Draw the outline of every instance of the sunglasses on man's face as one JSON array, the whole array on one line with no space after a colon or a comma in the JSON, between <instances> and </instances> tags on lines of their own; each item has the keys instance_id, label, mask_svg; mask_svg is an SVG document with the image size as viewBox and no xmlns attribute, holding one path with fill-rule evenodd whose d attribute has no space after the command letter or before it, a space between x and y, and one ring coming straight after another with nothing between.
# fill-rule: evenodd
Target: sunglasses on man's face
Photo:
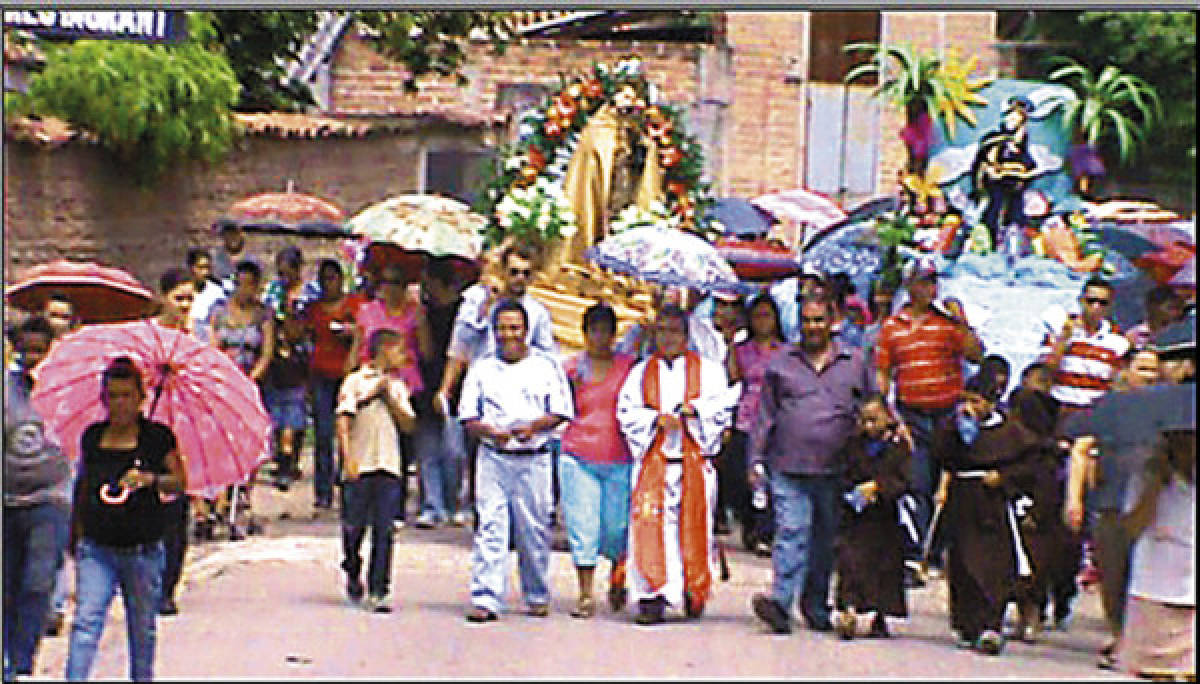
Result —
<instances>
[{"instance_id":1,"label":"sunglasses on man's face","mask_svg":"<svg viewBox=\"0 0 1200 684\"><path fill-rule=\"evenodd\" d=\"M532 276L533 270L528 268L525 269L513 268L509 268L509 274L514 277L521 276L528 278Z\"/></svg>"},{"instance_id":2,"label":"sunglasses on man's face","mask_svg":"<svg viewBox=\"0 0 1200 684\"><path fill-rule=\"evenodd\" d=\"M1085 303L1092 305L1102 306L1106 306L1110 304L1110 300L1106 298L1094 297L1085 297L1084 299Z\"/></svg>"}]
</instances>

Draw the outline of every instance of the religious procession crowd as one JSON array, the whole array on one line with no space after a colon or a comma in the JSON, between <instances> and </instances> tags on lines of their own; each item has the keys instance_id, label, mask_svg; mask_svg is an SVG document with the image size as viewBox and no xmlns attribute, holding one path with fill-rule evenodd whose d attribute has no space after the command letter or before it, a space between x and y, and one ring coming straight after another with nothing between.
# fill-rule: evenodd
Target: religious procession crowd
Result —
<instances>
[{"instance_id":1,"label":"religious procession crowd","mask_svg":"<svg viewBox=\"0 0 1200 684\"><path fill-rule=\"evenodd\" d=\"M1168 429L1117 408L1120 396L1174 387L1194 390L1194 303L1165 288L1146 295L1147 321L1124 334L1109 320L1114 288L1097 277L1081 288L1078 312L1048 318L1038 361L1021 370L986 352L958 302L937 298L937 270L924 258L912 262L897 293L876 282L863 298L842 278L807 272L800 280L796 321L784 321L779 303L767 292L751 299L667 288L657 290L652 313L618 339L615 310L600 302L583 314L584 352L562 361L547 308L528 292L537 260L524 246L509 246L492 260L480 282L465 288L453 269L434 261L418 276L393 265L352 284L334 259L318 262L313 281L303 279L304 254L293 246L273 255L277 276L269 281L236 227L226 226L216 250L192 249L183 265L162 275L159 322L223 349L258 386L275 430L272 486L292 487L309 415L314 428L313 481L316 513L340 509L346 596L372 612L390 612L393 534L416 508L415 526L474 525L468 622L494 622L505 611L510 543L518 553L521 603L530 616L548 615L552 525L563 525L579 585L571 615L582 619L629 606L641 626L662 623L669 608L700 620L725 562L715 538L739 526L746 548L771 558L773 583L747 607L775 634L792 631L795 607L807 629L885 638L907 612L905 591L942 575L949 584L949 627L959 647L999 655L1007 637L1034 641L1043 627L1066 629L1080 581L1098 582L1111 635L1099 663L1146 677L1194 677L1194 426ZM139 367L126 358L99 369L108 417L85 430L79 464L55 458L29 400L39 362L72 326L72 301L52 296L43 312L11 331L16 356L5 386L4 679L29 675L42 633L64 629L65 593L75 585L66 678L87 679L116 588L125 602L133 680L153 677L156 616L176 613L175 593L189 537L239 539L263 530L244 484L210 500L186 497L187 479L172 430L140 414L147 392ZM418 474L417 505L405 501L413 466ZM64 551L74 557L75 578L61 574ZM1017 623L1004 630L1008 604L1016 605ZM608 580L597 588L602 557Z\"/></svg>"}]
</instances>

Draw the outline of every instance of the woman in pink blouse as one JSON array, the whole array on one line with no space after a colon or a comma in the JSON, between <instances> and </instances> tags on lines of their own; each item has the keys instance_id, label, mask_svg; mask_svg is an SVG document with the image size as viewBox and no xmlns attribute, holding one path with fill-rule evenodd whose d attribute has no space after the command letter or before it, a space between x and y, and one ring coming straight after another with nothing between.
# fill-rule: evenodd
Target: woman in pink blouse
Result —
<instances>
[{"instance_id":1,"label":"woman in pink blouse","mask_svg":"<svg viewBox=\"0 0 1200 684\"><path fill-rule=\"evenodd\" d=\"M570 612L574 617L587 618L594 615L593 580L598 554L612 562L608 596L610 608L615 611L622 609L626 600L624 563L627 543L632 460L616 419L617 395L636 358L630 355L614 353L612 345L617 323L614 310L606 304L598 303L585 311L583 321L586 350L566 363L566 372L572 388L577 413L562 438L562 451L559 463L560 500L569 544L579 583L579 595L575 609Z\"/></svg>"},{"instance_id":2,"label":"woman in pink blouse","mask_svg":"<svg viewBox=\"0 0 1200 684\"><path fill-rule=\"evenodd\" d=\"M769 294L764 293L751 300L747 307L750 338L735 346L728 363L730 382L743 381L743 391L735 413L735 427L728 450L730 461L727 465L739 485L732 488L731 499L733 510L741 523L743 543L747 549L769 555L771 531L770 508L764 504L760 507L754 506L747 481L746 448L748 437L758 419L760 398L765 369L771 358L785 347L778 306Z\"/></svg>"}]
</instances>

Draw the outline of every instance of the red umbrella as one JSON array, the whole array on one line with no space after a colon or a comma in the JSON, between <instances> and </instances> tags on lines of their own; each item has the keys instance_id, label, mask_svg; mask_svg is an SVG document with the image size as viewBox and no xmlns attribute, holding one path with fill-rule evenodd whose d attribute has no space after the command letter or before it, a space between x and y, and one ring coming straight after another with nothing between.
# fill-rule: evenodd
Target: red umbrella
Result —
<instances>
[{"instance_id":1,"label":"red umbrella","mask_svg":"<svg viewBox=\"0 0 1200 684\"><path fill-rule=\"evenodd\" d=\"M230 207L226 219L249 231L291 234L341 237L348 234L344 227L346 217L343 210L328 200L313 195L290 191L283 192L267 192L250 196L236 202Z\"/></svg>"},{"instance_id":2,"label":"red umbrella","mask_svg":"<svg viewBox=\"0 0 1200 684\"><path fill-rule=\"evenodd\" d=\"M128 355L140 369L150 398L147 417L170 426L175 434L188 477L188 494L213 498L223 487L245 481L270 455L271 421L264 410L258 388L227 355L190 335L167 328L151 320L88 326L62 337L37 369L32 402L71 460L78 458L81 435L87 426L106 417L100 396L102 370L115 358Z\"/></svg>"},{"instance_id":3,"label":"red umbrella","mask_svg":"<svg viewBox=\"0 0 1200 684\"><path fill-rule=\"evenodd\" d=\"M795 253L786 246L773 241L764 239L744 240L722 237L714 243L719 254L727 260L740 280L761 281L780 280L800 273L801 265Z\"/></svg>"},{"instance_id":4,"label":"red umbrella","mask_svg":"<svg viewBox=\"0 0 1200 684\"><path fill-rule=\"evenodd\" d=\"M51 294L61 294L71 301L80 320L84 323L116 322L141 318L149 314L155 295L132 275L123 270L88 262L58 260L31 268L24 279L6 289L6 299L12 306L29 311L41 311Z\"/></svg>"}]
</instances>

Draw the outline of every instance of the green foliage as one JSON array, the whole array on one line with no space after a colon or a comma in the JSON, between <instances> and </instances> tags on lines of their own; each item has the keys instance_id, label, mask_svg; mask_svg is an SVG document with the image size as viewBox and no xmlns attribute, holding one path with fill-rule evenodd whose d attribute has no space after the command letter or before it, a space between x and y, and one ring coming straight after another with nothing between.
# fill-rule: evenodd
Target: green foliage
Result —
<instances>
[{"instance_id":1,"label":"green foliage","mask_svg":"<svg viewBox=\"0 0 1200 684\"><path fill-rule=\"evenodd\" d=\"M166 46L107 40L80 40L62 47L48 50L46 67L30 84L29 99L33 112L57 116L96 134L104 147L131 169L138 180L145 182L161 174L170 164L183 159L217 160L230 148L235 131L229 109L236 101L238 85L226 59L193 41L180 45Z\"/></svg>"},{"instance_id":2,"label":"green foliage","mask_svg":"<svg viewBox=\"0 0 1200 684\"><path fill-rule=\"evenodd\" d=\"M936 92L939 85L937 77L942 61L932 54L915 55L909 47L870 43L855 43L843 46L845 52L864 51L873 53L871 61L860 64L848 71L843 81L849 83L869 74L877 75L880 84L873 93L907 109L914 106L921 106L928 112L936 112Z\"/></svg>"},{"instance_id":3,"label":"green foliage","mask_svg":"<svg viewBox=\"0 0 1200 684\"><path fill-rule=\"evenodd\" d=\"M286 63L297 58L300 50L318 27L318 13L314 11L261 11L228 10L207 12L212 18L213 33L212 42L220 46L233 69L241 88L236 108L240 111L296 111L315 103L308 85L298 82L284 82Z\"/></svg>"},{"instance_id":4,"label":"green foliage","mask_svg":"<svg viewBox=\"0 0 1200 684\"><path fill-rule=\"evenodd\" d=\"M1121 164L1127 163L1136 149L1136 145L1144 141L1146 130L1161 119L1162 106L1155 90L1138 77L1124 73L1111 63L1096 74L1071 58L1063 57L1055 61L1062 65L1049 74L1049 80L1062 82L1073 88L1078 99L1064 105L1064 128L1078 133L1089 145L1096 147L1103 138L1115 138Z\"/></svg>"},{"instance_id":5,"label":"green foliage","mask_svg":"<svg viewBox=\"0 0 1200 684\"><path fill-rule=\"evenodd\" d=\"M466 49L469 41L476 36L491 43L496 54L502 54L514 32L508 12L464 11L361 11L356 13L356 19L376 34L372 40L381 53L403 64L409 72L404 81L406 91L417 92L417 80L426 75L454 76L459 85L465 85L468 81L460 71L467 60Z\"/></svg>"},{"instance_id":6,"label":"green foliage","mask_svg":"<svg viewBox=\"0 0 1200 684\"><path fill-rule=\"evenodd\" d=\"M1145 147L1155 152L1142 157L1128 172L1129 178L1140 180L1164 180L1187 187L1189 196L1195 183L1196 158L1196 13L1192 11L1150 11L1094 12L1072 11L1035 11L1017 38L1027 40L1041 39L1056 42L1054 57L1070 57L1096 75L1109 65L1116 66L1121 72L1138 76L1157 92L1162 104L1162 117L1154 128L1146 132ZM1036 65L1043 77L1059 67L1052 57ZM1101 140L1101 150L1110 157L1119 141L1112 137Z\"/></svg>"}]
</instances>

